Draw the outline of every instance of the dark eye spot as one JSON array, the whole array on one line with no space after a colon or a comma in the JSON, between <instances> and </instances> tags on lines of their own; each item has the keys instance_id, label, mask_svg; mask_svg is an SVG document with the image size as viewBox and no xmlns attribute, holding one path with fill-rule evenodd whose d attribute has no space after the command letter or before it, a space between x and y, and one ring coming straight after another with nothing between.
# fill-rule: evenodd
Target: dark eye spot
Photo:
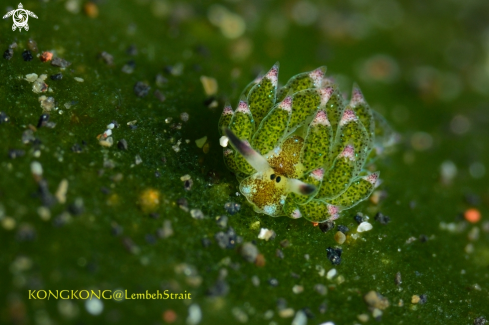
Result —
<instances>
[{"instance_id":1,"label":"dark eye spot","mask_svg":"<svg viewBox=\"0 0 489 325\"><path fill-rule=\"evenodd\" d=\"M275 174L272 174L270 177L271 180L274 180L275 178Z\"/></svg>"},{"instance_id":2,"label":"dark eye spot","mask_svg":"<svg viewBox=\"0 0 489 325\"><path fill-rule=\"evenodd\" d=\"M276 182L279 183L281 181L281 177L279 176L276 178Z\"/></svg>"}]
</instances>

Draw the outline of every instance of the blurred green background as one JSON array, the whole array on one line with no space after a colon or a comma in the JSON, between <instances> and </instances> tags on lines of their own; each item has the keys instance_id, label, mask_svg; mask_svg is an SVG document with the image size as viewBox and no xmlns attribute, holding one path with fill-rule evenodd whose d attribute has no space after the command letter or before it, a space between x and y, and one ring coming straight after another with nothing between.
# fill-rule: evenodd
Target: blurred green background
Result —
<instances>
[{"instance_id":1,"label":"blurred green background","mask_svg":"<svg viewBox=\"0 0 489 325\"><path fill-rule=\"evenodd\" d=\"M0 58L0 110L10 119L0 125L0 324L124 324L128 323L167 324L320 324L330 321L339 324L380 323L391 324L483 324L489 316L489 193L486 170L489 160L489 95L489 1L398 1L392 0L304 1L187 1L141 0L121 1L44 0L23 2L24 7L39 16L28 20L30 31L12 31L12 17L0 22L0 50L3 54L15 42L12 59ZM339 266L330 264L325 248L336 246L334 231L324 233L306 221L257 215L241 196L236 195L238 183L223 164L217 124L225 100L236 104L241 90L258 74L267 70L279 60L281 84L294 75L324 65L347 94L357 81L371 106L382 114L403 137L395 152L377 163L383 183L376 195L380 202L370 200L344 213L337 223L351 228ZM191 292L192 300L29 300L29 290L45 290L127 290L129 294L160 291ZM51 127L35 128L43 111L39 96L53 97L58 108L49 111ZM35 94L26 74L46 74L50 92ZM243 242L254 242L261 255L259 266L244 260L241 248ZM73 64L63 71L35 56L47 50ZM353 218L357 211L369 216L373 229L352 238L357 226ZM375 310L363 298L371 289L389 300L389 307ZM120 126L112 130L113 147L101 146L97 138L113 120ZM239 238L223 249L215 236L220 232L231 233L230 226ZM205 94L201 76L214 78L219 88L215 95ZM133 88L138 81L151 87L146 97L137 97ZM273 229L277 237L268 241L257 239L260 228ZM18 7L16 1L1 1L2 15ZM242 206L239 212L233 215L223 206L232 201ZM386 226L373 220L378 211L392 219ZM469 222L463 217L470 211L482 214L479 222ZM33 161L42 165L42 177L31 174ZM24 62L22 52L30 48L34 60ZM117 141L125 138L128 150L119 150ZM207 136L206 144L200 149L194 141ZM424 295L421 303L413 303L413 295ZM61 71L62 80L48 78ZM396 284L396 272L402 275L402 283ZM193 184L180 178L189 174ZM226 214L227 223L215 219Z\"/></svg>"}]
</instances>

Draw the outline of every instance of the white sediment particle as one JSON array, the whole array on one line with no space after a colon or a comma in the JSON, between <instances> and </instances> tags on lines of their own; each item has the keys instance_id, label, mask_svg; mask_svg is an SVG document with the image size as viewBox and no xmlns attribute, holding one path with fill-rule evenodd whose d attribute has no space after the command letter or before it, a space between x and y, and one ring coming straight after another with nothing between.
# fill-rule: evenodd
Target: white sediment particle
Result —
<instances>
[{"instance_id":1,"label":"white sediment particle","mask_svg":"<svg viewBox=\"0 0 489 325\"><path fill-rule=\"evenodd\" d=\"M186 320L187 325L197 325L195 324L201 323L200 322L202 318L202 313L200 308L199 305L195 304L191 304L193 305L190 305L188 310L189 314Z\"/></svg>"},{"instance_id":2,"label":"white sediment particle","mask_svg":"<svg viewBox=\"0 0 489 325\"><path fill-rule=\"evenodd\" d=\"M298 310L291 324L294 325L306 325L307 323L307 319L306 315L302 310Z\"/></svg>"},{"instance_id":3,"label":"white sediment particle","mask_svg":"<svg viewBox=\"0 0 489 325\"><path fill-rule=\"evenodd\" d=\"M84 82L84 79L79 77L74 77L75 81L80 82Z\"/></svg>"},{"instance_id":4,"label":"white sediment particle","mask_svg":"<svg viewBox=\"0 0 489 325\"><path fill-rule=\"evenodd\" d=\"M288 318L293 316L294 314L294 309L290 308L284 308L286 309L281 309L278 313L281 318Z\"/></svg>"},{"instance_id":5,"label":"white sediment particle","mask_svg":"<svg viewBox=\"0 0 489 325\"><path fill-rule=\"evenodd\" d=\"M273 230L270 230L266 228L261 228L258 237L260 239L268 241L271 237L275 234Z\"/></svg>"},{"instance_id":6,"label":"white sediment particle","mask_svg":"<svg viewBox=\"0 0 489 325\"><path fill-rule=\"evenodd\" d=\"M337 275L337 271L334 267L333 269L329 270L326 275L327 279L331 280L333 277Z\"/></svg>"},{"instance_id":7,"label":"white sediment particle","mask_svg":"<svg viewBox=\"0 0 489 325\"><path fill-rule=\"evenodd\" d=\"M182 182L184 182L191 179L191 176L188 174L181 176L180 178Z\"/></svg>"},{"instance_id":8,"label":"white sediment particle","mask_svg":"<svg viewBox=\"0 0 489 325\"><path fill-rule=\"evenodd\" d=\"M68 189L68 181L67 179L63 179L58 186L58 188L55 194L55 196L57 199L59 203L64 204L66 201L66 196Z\"/></svg>"},{"instance_id":9,"label":"white sediment particle","mask_svg":"<svg viewBox=\"0 0 489 325\"><path fill-rule=\"evenodd\" d=\"M113 138L111 137L107 137L106 139L102 139L99 141L100 145L107 147L111 147L113 144Z\"/></svg>"},{"instance_id":10,"label":"white sediment particle","mask_svg":"<svg viewBox=\"0 0 489 325\"><path fill-rule=\"evenodd\" d=\"M192 218L199 220L204 219L204 215L202 211L199 209L191 209L190 212Z\"/></svg>"},{"instance_id":11,"label":"white sediment particle","mask_svg":"<svg viewBox=\"0 0 489 325\"><path fill-rule=\"evenodd\" d=\"M48 221L51 217L51 213L49 209L43 206L37 208L37 212L40 218L44 221Z\"/></svg>"},{"instance_id":12,"label":"white sediment particle","mask_svg":"<svg viewBox=\"0 0 489 325\"><path fill-rule=\"evenodd\" d=\"M25 80L32 83L33 82L37 80L38 79L38 75L34 73L30 73L32 74L28 74L25 76Z\"/></svg>"},{"instance_id":13,"label":"white sediment particle","mask_svg":"<svg viewBox=\"0 0 489 325\"><path fill-rule=\"evenodd\" d=\"M225 136L221 136L220 140L219 141L221 146L223 147L227 147L229 139Z\"/></svg>"},{"instance_id":14,"label":"white sediment particle","mask_svg":"<svg viewBox=\"0 0 489 325\"><path fill-rule=\"evenodd\" d=\"M139 156L141 155L136 155L135 158L135 164L138 165L142 163L143 162L141 157Z\"/></svg>"},{"instance_id":15,"label":"white sediment particle","mask_svg":"<svg viewBox=\"0 0 489 325\"><path fill-rule=\"evenodd\" d=\"M298 294L302 292L303 292L304 288L303 286L299 285L294 285L292 289L293 293Z\"/></svg>"},{"instance_id":16,"label":"white sediment particle","mask_svg":"<svg viewBox=\"0 0 489 325\"><path fill-rule=\"evenodd\" d=\"M85 306L85 307L88 313L95 316L101 314L104 308L103 303L102 301L96 298L93 299L87 300L86 299Z\"/></svg>"},{"instance_id":17,"label":"white sediment particle","mask_svg":"<svg viewBox=\"0 0 489 325\"><path fill-rule=\"evenodd\" d=\"M361 222L357 228L357 232L364 232L369 231L374 227L368 222Z\"/></svg>"},{"instance_id":18,"label":"white sediment particle","mask_svg":"<svg viewBox=\"0 0 489 325\"><path fill-rule=\"evenodd\" d=\"M216 94L218 90L218 84L215 78L205 76L201 76L200 79L201 82L203 86L204 91L208 97L209 96Z\"/></svg>"},{"instance_id":19,"label":"white sediment particle","mask_svg":"<svg viewBox=\"0 0 489 325\"><path fill-rule=\"evenodd\" d=\"M325 269L320 265L316 265L316 270L318 271L318 275L321 277L325 275Z\"/></svg>"},{"instance_id":20,"label":"white sediment particle","mask_svg":"<svg viewBox=\"0 0 489 325\"><path fill-rule=\"evenodd\" d=\"M43 170L42 166L39 162L35 161L31 163L31 173L34 175L38 176L42 176L43 172Z\"/></svg>"}]
</instances>

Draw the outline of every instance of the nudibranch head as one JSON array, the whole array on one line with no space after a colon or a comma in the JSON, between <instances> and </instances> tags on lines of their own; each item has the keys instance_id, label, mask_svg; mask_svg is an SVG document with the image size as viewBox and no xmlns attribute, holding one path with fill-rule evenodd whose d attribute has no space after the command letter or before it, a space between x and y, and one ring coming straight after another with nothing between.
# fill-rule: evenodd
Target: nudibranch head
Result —
<instances>
[{"instance_id":1,"label":"nudibranch head","mask_svg":"<svg viewBox=\"0 0 489 325\"><path fill-rule=\"evenodd\" d=\"M278 87L278 63L262 77L251 82L242 93L238 108L234 112L229 104L225 106L219 122L219 132L228 138L231 145L224 149L224 159L229 169L235 173L240 182L239 190L252 205L255 211L271 216L303 217L315 223L338 219L340 211L348 209L369 197L378 184L379 173L370 173L364 170L365 165L372 161L381 148L394 143L395 134L382 117L370 108L358 86L354 86L351 100L346 102L335 84L325 76L326 67L293 76L283 87Z\"/></svg>"}]
</instances>

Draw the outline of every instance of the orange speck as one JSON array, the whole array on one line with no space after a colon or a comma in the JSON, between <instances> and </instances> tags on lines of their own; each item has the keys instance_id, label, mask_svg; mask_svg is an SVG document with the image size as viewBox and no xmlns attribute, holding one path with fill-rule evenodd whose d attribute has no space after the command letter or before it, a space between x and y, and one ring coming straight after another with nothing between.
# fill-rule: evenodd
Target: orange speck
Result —
<instances>
[{"instance_id":1,"label":"orange speck","mask_svg":"<svg viewBox=\"0 0 489 325\"><path fill-rule=\"evenodd\" d=\"M43 52L40 57L40 60L43 62L50 61L52 59L53 55L53 53L49 52Z\"/></svg>"},{"instance_id":2,"label":"orange speck","mask_svg":"<svg viewBox=\"0 0 489 325\"><path fill-rule=\"evenodd\" d=\"M175 322L177 318L177 314L173 310L169 309L171 310L166 310L163 314L163 320L167 323L171 323Z\"/></svg>"},{"instance_id":3,"label":"orange speck","mask_svg":"<svg viewBox=\"0 0 489 325\"><path fill-rule=\"evenodd\" d=\"M259 267L261 267L265 266L266 262L265 258L263 254L258 254L255 261L255 265Z\"/></svg>"},{"instance_id":4,"label":"orange speck","mask_svg":"<svg viewBox=\"0 0 489 325\"><path fill-rule=\"evenodd\" d=\"M313 222L313 226L315 227L318 226L319 223Z\"/></svg>"},{"instance_id":5,"label":"orange speck","mask_svg":"<svg viewBox=\"0 0 489 325\"><path fill-rule=\"evenodd\" d=\"M160 192L157 190L150 188L149 188L145 190L140 194L138 202L141 209L144 213L150 213L156 211L160 203Z\"/></svg>"},{"instance_id":6,"label":"orange speck","mask_svg":"<svg viewBox=\"0 0 489 325\"><path fill-rule=\"evenodd\" d=\"M469 208L471 209L466 210L464 214L465 219L470 222L472 223L476 223L481 219L481 215L480 211L474 208Z\"/></svg>"},{"instance_id":7,"label":"orange speck","mask_svg":"<svg viewBox=\"0 0 489 325\"><path fill-rule=\"evenodd\" d=\"M96 4L92 2L87 2L84 7L85 14L89 17L92 18L96 18L98 15L98 8Z\"/></svg>"}]
</instances>

